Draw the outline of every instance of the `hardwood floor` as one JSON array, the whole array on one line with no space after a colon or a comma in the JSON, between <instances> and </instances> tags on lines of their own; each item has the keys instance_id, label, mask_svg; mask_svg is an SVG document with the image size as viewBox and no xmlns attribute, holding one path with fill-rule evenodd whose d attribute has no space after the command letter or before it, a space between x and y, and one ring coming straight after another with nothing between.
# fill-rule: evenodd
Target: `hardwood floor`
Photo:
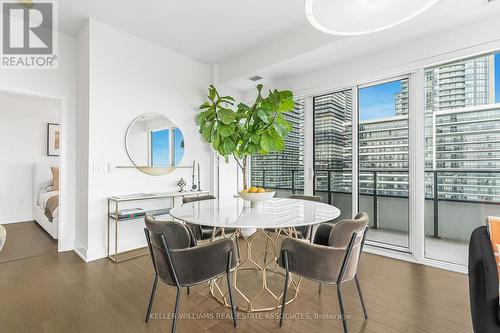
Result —
<instances>
[{"instance_id":1,"label":"hardwood floor","mask_svg":"<svg viewBox=\"0 0 500 333\"><path fill-rule=\"evenodd\" d=\"M22 222L3 225L7 232L7 238L3 249L0 253L0 263L4 263L21 259L48 254L57 254L57 241L52 238L47 232L34 221Z\"/></svg>"},{"instance_id":2,"label":"hardwood floor","mask_svg":"<svg viewBox=\"0 0 500 333\"><path fill-rule=\"evenodd\" d=\"M169 314L173 309L175 297L175 288L160 284L152 311L160 318L144 324L144 317L151 286L153 272L149 257L143 257L118 264L105 259L85 264L73 251L56 255L46 255L0 264L0 332L169 332L171 323ZM346 310L350 316L349 323L350 332L367 332L380 333L403 332L411 333L424 332L472 332L468 301L467 276L373 255L364 254L361 260L360 277L370 319L365 323L354 285L344 287ZM241 318L237 329L233 328L229 319L217 319L217 316L229 316L230 311L211 298L206 285L195 286L188 297L184 291L181 301L181 314L190 318L179 318L177 332L334 332L342 332L341 320L324 318L314 320L316 313L324 317L337 315L339 311L335 287L324 286L320 295L316 283L304 280L298 300L287 306L287 312L295 319L286 319L282 329L277 327L276 313L264 313Z\"/></svg>"}]
</instances>

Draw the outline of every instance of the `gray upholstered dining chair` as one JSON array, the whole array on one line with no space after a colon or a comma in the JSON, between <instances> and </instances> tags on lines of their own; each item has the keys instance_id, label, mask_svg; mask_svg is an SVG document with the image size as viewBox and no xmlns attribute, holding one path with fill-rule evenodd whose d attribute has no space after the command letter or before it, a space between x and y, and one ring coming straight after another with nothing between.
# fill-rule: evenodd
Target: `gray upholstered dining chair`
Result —
<instances>
[{"instance_id":1,"label":"gray upholstered dining chair","mask_svg":"<svg viewBox=\"0 0 500 333\"><path fill-rule=\"evenodd\" d=\"M313 231L313 226L303 226L301 227L296 227L295 229L297 233L299 238L306 239L312 241ZM308 201L321 202L321 197L319 196L297 195L292 195L288 197L291 199L297 199L304 200Z\"/></svg>"},{"instance_id":2,"label":"gray upholstered dining chair","mask_svg":"<svg viewBox=\"0 0 500 333\"><path fill-rule=\"evenodd\" d=\"M233 325L237 327L237 320L233 300L231 280L231 272L235 267L237 262L235 244L233 240L226 238L202 245L196 245L195 241L185 225L172 221L158 221L148 214L145 218L146 224L145 233L155 273L153 284L146 315L145 322L149 322L157 286L159 280L166 284L177 288L177 292L171 333L175 332L179 310L181 291L183 287L188 288L211 280L225 274L227 279L229 301L232 313Z\"/></svg>"},{"instance_id":3,"label":"gray upholstered dining chair","mask_svg":"<svg viewBox=\"0 0 500 333\"><path fill-rule=\"evenodd\" d=\"M196 240L202 241L203 240L210 240L214 235L214 227L210 226L198 225L189 223L185 223L188 227L192 233ZM183 204L201 201L210 200L214 200L217 198L212 195L201 195L203 196L183 197ZM236 230L232 228L226 228L224 231L225 234L233 234Z\"/></svg>"},{"instance_id":4,"label":"gray upholstered dining chair","mask_svg":"<svg viewBox=\"0 0 500 333\"><path fill-rule=\"evenodd\" d=\"M1 224L0 226L0 251L2 250L6 240L6 229Z\"/></svg>"},{"instance_id":5,"label":"gray upholstered dining chair","mask_svg":"<svg viewBox=\"0 0 500 333\"><path fill-rule=\"evenodd\" d=\"M282 243L278 265L285 269L285 284L279 324L282 327L284 316L287 292L289 281L289 274L291 273L322 283L336 285L343 324L344 332L348 332L347 321L345 314L341 288L346 283L354 279L360 299L365 319L368 319L366 307L364 303L360 285L357 275L357 269L367 231L368 217L367 213L358 213L354 219L340 221L336 225L323 224L318 228L313 244L287 237Z\"/></svg>"},{"instance_id":6,"label":"gray upholstered dining chair","mask_svg":"<svg viewBox=\"0 0 500 333\"><path fill-rule=\"evenodd\" d=\"M190 229L196 240L207 240L212 238L214 228L209 226L197 225L189 223L186 223L186 226ZM200 196L184 197L183 200L183 204L201 201L210 200L214 200L217 198L212 195L204 195Z\"/></svg>"}]
</instances>

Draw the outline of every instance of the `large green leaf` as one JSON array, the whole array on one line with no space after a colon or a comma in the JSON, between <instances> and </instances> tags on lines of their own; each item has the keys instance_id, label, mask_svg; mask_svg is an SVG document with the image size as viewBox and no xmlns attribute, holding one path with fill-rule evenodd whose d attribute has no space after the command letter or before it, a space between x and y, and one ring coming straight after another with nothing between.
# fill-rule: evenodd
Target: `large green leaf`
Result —
<instances>
[{"instance_id":1,"label":"large green leaf","mask_svg":"<svg viewBox=\"0 0 500 333\"><path fill-rule=\"evenodd\" d=\"M273 143L274 138L267 132L265 132L261 137L260 141L260 145L262 149L263 150L269 152L273 150L274 142Z\"/></svg>"},{"instance_id":2,"label":"large green leaf","mask_svg":"<svg viewBox=\"0 0 500 333\"><path fill-rule=\"evenodd\" d=\"M226 125L228 125L234 122L236 118L236 116L234 112L232 110L224 108L221 108L218 112L218 116L220 120L221 121Z\"/></svg>"},{"instance_id":3,"label":"large green leaf","mask_svg":"<svg viewBox=\"0 0 500 333\"><path fill-rule=\"evenodd\" d=\"M209 88L209 93L208 98L213 101L215 98L217 94L217 90L216 89L212 84Z\"/></svg>"},{"instance_id":4,"label":"large green leaf","mask_svg":"<svg viewBox=\"0 0 500 333\"><path fill-rule=\"evenodd\" d=\"M222 144L222 148L224 152L224 155L231 155L236 149L236 144L232 138L230 137L226 137L228 138L224 138Z\"/></svg>"},{"instance_id":5,"label":"large green leaf","mask_svg":"<svg viewBox=\"0 0 500 333\"><path fill-rule=\"evenodd\" d=\"M293 99L283 99L285 100L281 100L281 101L278 108L278 112L288 112L292 111L295 107L295 103Z\"/></svg>"},{"instance_id":6,"label":"large green leaf","mask_svg":"<svg viewBox=\"0 0 500 333\"><path fill-rule=\"evenodd\" d=\"M213 144L212 144L215 150L219 150L218 149L222 142L221 136L217 134L214 137Z\"/></svg>"},{"instance_id":7,"label":"large green leaf","mask_svg":"<svg viewBox=\"0 0 500 333\"><path fill-rule=\"evenodd\" d=\"M223 137L228 137L232 135L235 131L235 125L233 124L228 125L222 124L220 124L217 129L217 132Z\"/></svg>"},{"instance_id":8,"label":"large green leaf","mask_svg":"<svg viewBox=\"0 0 500 333\"><path fill-rule=\"evenodd\" d=\"M267 112L262 109L258 109L260 110L257 110L257 114L260 119L265 123L268 124L270 123L272 119L268 114Z\"/></svg>"},{"instance_id":9,"label":"large green leaf","mask_svg":"<svg viewBox=\"0 0 500 333\"><path fill-rule=\"evenodd\" d=\"M210 111L205 111L200 113L199 113L197 117L197 123L200 127L205 122L207 118L212 112Z\"/></svg>"},{"instance_id":10,"label":"large green leaf","mask_svg":"<svg viewBox=\"0 0 500 333\"><path fill-rule=\"evenodd\" d=\"M209 109L213 106L208 102L205 102L201 105L200 105L199 109L201 110L205 109Z\"/></svg>"},{"instance_id":11,"label":"large green leaf","mask_svg":"<svg viewBox=\"0 0 500 333\"><path fill-rule=\"evenodd\" d=\"M251 141L255 144L259 144L260 142L260 135L256 134L252 134L251 137Z\"/></svg>"},{"instance_id":12,"label":"large green leaf","mask_svg":"<svg viewBox=\"0 0 500 333\"><path fill-rule=\"evenodd\" d=\"M205 140L210 143L212 142L212 133L214 125L214 123L208 123L203 127L202 132L202 134Z\"/></svg>"}]
</instances>

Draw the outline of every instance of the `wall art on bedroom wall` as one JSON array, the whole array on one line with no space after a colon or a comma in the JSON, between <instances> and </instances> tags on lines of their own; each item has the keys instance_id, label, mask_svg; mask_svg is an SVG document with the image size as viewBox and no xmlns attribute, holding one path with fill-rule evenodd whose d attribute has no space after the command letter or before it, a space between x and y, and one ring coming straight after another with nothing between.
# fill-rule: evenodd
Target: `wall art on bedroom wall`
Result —
<instances>
[{"instance_id":1,"label":"wall art on bedroom wall","mask_svg":"<svg viewBox=\"0 0 500 333\"><path fill-rule=\"evenodd\" d=\"M49 123L47 127L47 155L50 156L60 156L61 134L60 125L58 124L53 123Z\"/></svg>"}]
</instances>

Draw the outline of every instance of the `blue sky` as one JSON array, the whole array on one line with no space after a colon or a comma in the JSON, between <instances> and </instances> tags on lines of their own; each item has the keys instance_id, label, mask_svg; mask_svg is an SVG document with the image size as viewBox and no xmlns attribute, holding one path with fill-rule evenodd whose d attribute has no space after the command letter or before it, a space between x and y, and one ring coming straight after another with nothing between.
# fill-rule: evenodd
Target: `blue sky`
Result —
<instances>
[{"instance_id":1,"label":"blue sky","mask_svg":"<svg viewBox=\"0 0 500 333\"><path fill-rule=\"evenodd\" d=\"M159 167L169 166L169 131L167 128L166 130L156 131L152 132L151 136L152 146L152 166Z\"/></svg>"},{"instance_id":2,"label":"blue sky","mask_svg":"<svg viewBox=\"0 0 500 333\"><path fill-rule=\"evenodd\" d=\"M395 114L395 95L401 91L401 81L394 81L381 84L360 89L359 92L359 101L360 113L359 117L361 121L370 120L394 116Z\"/></svg>"},{"instance_id":3,"label":"blue sky","mask_svg":"<svg viewBox=\"0 0 500 333\"><path fill-rule=\"evenodd\" d=\"M169 129L164 129L166 130L161 130L152 132L151 136L152 142L152 165L158 167L162 167L171 165L169 158L170 157L169 150ZM178 165L183 157L184 151L184 141L182 133L178 128L173 129L174 161L174 165Z\"/></svg>"},{"instance_id":4,"label":"blue sky","mask_svg":"<svg viewBox=\"0 0 500 333\"><path fill-rule=\"evenodd\" d=\"M500 54L496 54L495 57L495 95L496 103L500 103Z\"/></svg>"}]
</instances>

